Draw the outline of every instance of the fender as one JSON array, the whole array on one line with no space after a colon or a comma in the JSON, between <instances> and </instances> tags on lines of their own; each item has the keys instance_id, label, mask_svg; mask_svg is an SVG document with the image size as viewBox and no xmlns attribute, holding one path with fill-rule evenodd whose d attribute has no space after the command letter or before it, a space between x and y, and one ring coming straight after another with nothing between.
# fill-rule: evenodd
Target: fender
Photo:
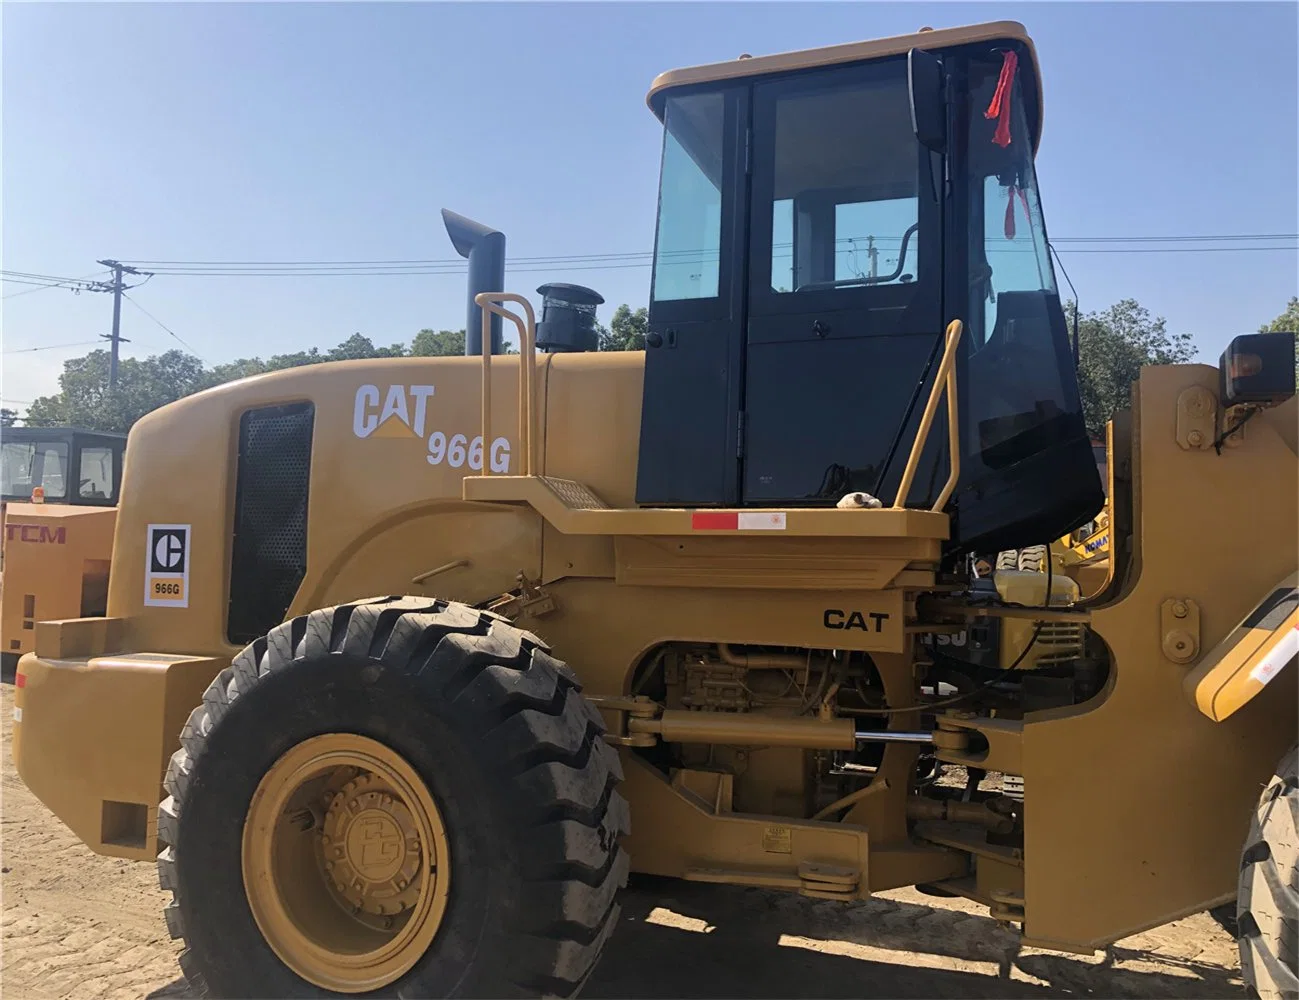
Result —
<instances>
[{"instance_id":1,"label":"fender","mask_svg":"<svg viewBox=\"0 0 1299 1000\"><path fill-rule=\"evenodd\" d=\"M1253 698L1299 655L1299 573L1292 573L1269 592L1256 606L1203 660L1184 680L1184 692L1205 716L1217 722L1225 720Z\"/></svg>"}]
</instances>

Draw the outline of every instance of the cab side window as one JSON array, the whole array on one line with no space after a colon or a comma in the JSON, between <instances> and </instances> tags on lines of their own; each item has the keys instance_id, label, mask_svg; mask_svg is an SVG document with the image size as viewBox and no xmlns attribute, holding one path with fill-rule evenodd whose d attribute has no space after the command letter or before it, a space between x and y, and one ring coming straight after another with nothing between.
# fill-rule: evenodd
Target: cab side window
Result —
<instances>
[{"instance_id":1,"label":"cab side window","mask_svg":"<svg viewBox=\"0 0 1299 1000\"><path fill-rule=\"evenodd\" d=\"M78 494L81 499L111 499L113 491L115 457L112 449L105 447L86 447L81 450L80 479Z\"/></svg>"}]
</instances>

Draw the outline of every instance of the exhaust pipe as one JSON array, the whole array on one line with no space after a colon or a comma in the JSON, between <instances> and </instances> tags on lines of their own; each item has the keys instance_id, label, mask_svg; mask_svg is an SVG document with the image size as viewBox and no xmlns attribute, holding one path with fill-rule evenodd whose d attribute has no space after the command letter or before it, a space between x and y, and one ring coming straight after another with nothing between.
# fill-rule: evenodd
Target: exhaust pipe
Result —
<instances>
[{"instance_id":1,"label":"exhaust pipe","mask_svg":"<svg viewBox=\"0 0 1299 1000\"><path fill-rule=\"evenodd\" d=\"M468 260L468 285L465 354L471 356L482 356L482 322L481 309L475 302L475 296L482 292L504 292L505 254L505 238L502 233L444 208L441 213L449 237L457 253ZM491 354L501 354L503 349L500 315L491 315Z\"/></svg>"}]
</instances>

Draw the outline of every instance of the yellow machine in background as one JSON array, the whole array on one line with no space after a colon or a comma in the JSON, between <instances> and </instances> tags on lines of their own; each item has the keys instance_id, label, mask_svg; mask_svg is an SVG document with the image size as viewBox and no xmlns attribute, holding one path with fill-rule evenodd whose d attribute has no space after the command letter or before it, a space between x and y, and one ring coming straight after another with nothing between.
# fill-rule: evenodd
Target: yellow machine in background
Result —
<instances>
[{"instance_id":1,"label":"yellow machine in background","mask_svg":"<svg viewBox=\"0 0 1299 1000\"><path fill-rule=\"evenodd\" d=\"M35 621L105 614L112 540L126 435L73 428L10 428L0 431L0 563L5 577L0 592L0 658L6 678L12 674L18 658L33 649Z\"/></svg>"},{"instance_id":2,"label":"yellow machine in background","mask_svg":"<svg viewBox=\"0 0 1299 1000\"><path fill-rule=\"evenodd\" d=\"M542 286L543 312L504 288L504 235L444 212L453 247L469 260L468 357L347 361L281 371L213 388L147 414L131 430L104 617L37 622L35 651L20 660L13 751L21 779L83 842L104 855L155 861L190 990L202 996L573 996L587 980L614 928L628 871L852 901L904 885L975 900L1032 946L1085 953L1188 914L1235 902L1244 979L1268 1000L1293 994L1298 959L1287 908L1296 874L1299 452L1293 337L1270 333L1233 338L1220 363L1146 367L1110 430L1104 487L1087 433L1034 172L1043 98L1034 48L1021 24L998 22L676 70L655 80L648 99L665 132L646 350L597 354L594 291L571 285ZM1112 566L1092 596L1053 566L978 573L977 564L1078 530L1107 510ZM520 354L501 354L500 318L517 326Z\"/></svg>"},{"instance_id":3,"label":"yellow machine in background","mask_svg":"<svg viewBox=\"0 0 1299 1000\"><path fill-rule=\"evenodd\" d=\"M1110 517L1108 503L1091 520L1054 541L1048 546L1039 544L1016 550L1006 550L998 553L996 565L998 571L1017 570L1022 572L1045 573L1048 567L1047 552L1051 557L1050 565L1055 572L1076 582L1078 593L1074 596L1090 597L1104 588L1108 580L1110 564ZM1108 482L1106 445L1093 442L1093 453L1103 482Z\"/></svg>"},{"instance_id":4,"label":"yellow machine in background","mask_svg":"<svg viewBox=\"0 0 1299 1000\"><path fill-rule=\"evenodd\" d=\"M4 585L0 593L0 640L3 644L5 675L11 675L18 658L34 649L35 623L39 620L101 616L106 613L109 573L116 511L111 508L84 508L53 504L10 504L5 515L6 561L4 571Z\"/></svg>"}]
</instances>

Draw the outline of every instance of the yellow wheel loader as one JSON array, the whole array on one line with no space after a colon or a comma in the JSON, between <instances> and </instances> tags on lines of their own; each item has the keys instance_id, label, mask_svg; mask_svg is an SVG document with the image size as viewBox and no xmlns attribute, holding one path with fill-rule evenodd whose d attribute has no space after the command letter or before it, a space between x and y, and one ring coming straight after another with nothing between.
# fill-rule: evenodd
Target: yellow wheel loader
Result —
<instances>
[{"instance_id":1,"label":"yellow wheel loader","mask_svg":"<svg viewBox=\"0 0 1299 1000\"><path fill-rule=\"evenodd\" d=\"M25 784L95 852L156 862L191 990L216 996L570 996L580 991L614 930L629 871L850 901L904 885L975 900L1032 946L1087 953L1146 928L1235 901L1246 980L1265 998L1293 993L1295 854L1297 416L1291 339L1261 334L1233 339L1220 365L1147 367L1111 429L1108 469L1113 569L1102 593L1056 601L1053 571L1005 592L971 567L1003 550L1048 543L1094 519L1106 498L1086 431L1033 168L1044 106L1034 48L1021 24L998 22L670 71L654 81L647 102L665 130L646 350L596 353L595 291L544 285L539 320L528 297L504 291L504 234L448 211L447 232L469 266L467 357L353 361L285 371L216 387L147 415L131 430L105 618L39 622L34 653L21 659L13 751ZM1010 657L938 641L986 623L1016 625L1023 637ZM500 354L504 321L518 329L521 354ZM1063 627L1074 637L1043 656L1045 639Z\"/></svg>"},{"instance_id":2,"label":"yellow wheel loader","mask_svg":"<svg viewBox=\"0 0 1299 1000\"><path fill-rule=\"evenodd\" d=\"M127 435L69 427L9 427L0 432L0 559L5 584L0 591L0 661L5 679L12 679L18 658L32 650L36 621L105 614L116 504Z\"/></svg>"}]
</instances>

